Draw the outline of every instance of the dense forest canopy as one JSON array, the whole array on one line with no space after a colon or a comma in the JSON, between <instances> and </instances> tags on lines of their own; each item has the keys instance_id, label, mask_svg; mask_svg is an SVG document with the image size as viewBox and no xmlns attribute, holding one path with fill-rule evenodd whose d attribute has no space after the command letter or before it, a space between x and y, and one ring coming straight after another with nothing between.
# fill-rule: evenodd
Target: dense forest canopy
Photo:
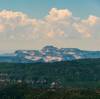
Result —
<instances>
[{"instance_id":1,"label":"dense forest canopy","mask_svg":"<svg viewBox=\"0 0 100 99\"><path fill-rule=\"evenodd\" d=\"M3 81L9 83L16 83L16 82L20 83L24 82L29 84L33 86L34 87L45 87L43 88L51 87L53 83L55 86L56 84L60 87L94 87L100 87L100 59L87 59L85 60L79 60L63 62L47 63L38 63L26 64L8 63L0 63L0 78L2 83Z\"/></svg>"}]
</instances>

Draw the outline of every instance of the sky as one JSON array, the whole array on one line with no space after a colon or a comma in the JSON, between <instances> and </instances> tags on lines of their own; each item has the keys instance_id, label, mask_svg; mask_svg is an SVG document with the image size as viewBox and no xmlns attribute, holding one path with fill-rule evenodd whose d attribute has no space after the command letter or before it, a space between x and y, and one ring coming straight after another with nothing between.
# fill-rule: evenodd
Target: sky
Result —
<instances>
[{"instance_id":1,"label":"sky","mask_svg":"<svg viewBox=\"0 0 100 99\"><path fill-rule=\"evenodd\" d=\"M99 47L100 41L100 0L0 0L0 52L8 52L21 49L40 49L44 46L49 45L53 45L59 48L63 47L74 48L78 48L86 50L100 50L100 45Z\"/></svg>"}]
</instances>

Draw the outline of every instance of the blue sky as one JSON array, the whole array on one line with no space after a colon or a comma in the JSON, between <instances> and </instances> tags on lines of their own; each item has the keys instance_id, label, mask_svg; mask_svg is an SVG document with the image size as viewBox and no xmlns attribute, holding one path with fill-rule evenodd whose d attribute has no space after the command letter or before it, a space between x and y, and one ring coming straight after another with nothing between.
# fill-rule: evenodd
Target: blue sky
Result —
<instances>
[{"instance_id":1,"label":"blue sky","mask_svg":"<svg viewBox=\"0 0 100 99\"><path fill-rule=\"evenodd\" d=\"M4 9L8 9L17 11L21 11L28 14L29 15L33 17L40 18L44 17L48 12L51 8L55 7L56 8L66 8L72 11L74 15L75 16L86 17L91 14L98 16L100 16L100 12L99 14L100 8L100 0L0 0L0 10Z\"/></svg>"},{"instance_id":2,"label":"blue sky","mask_svg":"<svg viewBox=\"0 0 100 99\"><path fill-rule=\"evenodd\" d=\"M6 52L19 49L39 49L42 47L46 45L53 45L59 47L78 48L88 50L100 50L100 46L98 46L100 43L100 0L0 0L0 52Z\"/></svg>"}]
</instances>

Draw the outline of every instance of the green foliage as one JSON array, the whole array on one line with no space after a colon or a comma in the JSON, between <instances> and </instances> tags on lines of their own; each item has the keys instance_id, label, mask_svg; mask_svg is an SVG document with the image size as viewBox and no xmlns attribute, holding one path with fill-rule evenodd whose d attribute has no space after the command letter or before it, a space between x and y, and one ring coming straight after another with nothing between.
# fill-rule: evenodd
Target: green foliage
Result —
<instances>
[{"instance_id":1,"label":"green foliage","mask_svg":"<svg viewBox=\"0 0 100 99\"><path fill-rule=\"evenodd\" d=\"M4 63L0 63L0 99L100 99L100 59L88 59L86 60L81 60L65 62L49 63L42 63L26 64ZM51 86L52 85L55 87L51 88ZM54 84L55 81L55 86Z\"/></svg>"},{"instance_id":2,"label":"green foliage","mask_svg":"<svg viewBox=\"0 0 100 99\"><path fill-rule=\"evenodd\" d=\"M51 83L54 82L58 82L63 87L69 88L70 87L84 87L91 88L100 87L100 59L89 59L85 60L79 60L66 62L48 63L40 63L26 64L8 63L0 63L0 74L7 74L7 76L2 79L10 79L10 83L13 83L19 80L22 80L22 82L29 83L29 85L31 85L35 88L46 88L50 87Z\"/></svg>"},{"instance_id":3,"label":"green foliage","mask_svg":"<svg viewBox=\"0 0 100 99\"><path fill-rule=\"evenodd\" d=\"M70 89L72 88L68 89L33 89L29 87L25 84L19 84L15 85L12 85L5 88L0 91L0 99L100 99L100 90L94 89L76 89L78 88Z\"/></svg>"}]
</instances>

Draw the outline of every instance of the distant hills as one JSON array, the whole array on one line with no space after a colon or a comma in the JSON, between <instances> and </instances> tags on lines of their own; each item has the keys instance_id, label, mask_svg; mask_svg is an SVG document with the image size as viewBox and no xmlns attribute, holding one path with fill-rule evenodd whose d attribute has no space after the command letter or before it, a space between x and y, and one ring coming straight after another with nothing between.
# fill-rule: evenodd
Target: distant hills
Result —
<instances>
[{"instance_id":1,"label":"distant hills","mask_svg":"<svg viewBox=\"0 0 100 99\"><path fill-rule=\"evenodd\" d=\"M64 61L68 61L80 59L100 58L100 51L88 51L82 50L75 48L61 48L59 49L53 46L46 46L40 50L18 50L13 53L9 54L6 54L0 55L0 62L7 62L22 63L28 63L43 62L55 62Z\"/></svg>"}]
</instances>

